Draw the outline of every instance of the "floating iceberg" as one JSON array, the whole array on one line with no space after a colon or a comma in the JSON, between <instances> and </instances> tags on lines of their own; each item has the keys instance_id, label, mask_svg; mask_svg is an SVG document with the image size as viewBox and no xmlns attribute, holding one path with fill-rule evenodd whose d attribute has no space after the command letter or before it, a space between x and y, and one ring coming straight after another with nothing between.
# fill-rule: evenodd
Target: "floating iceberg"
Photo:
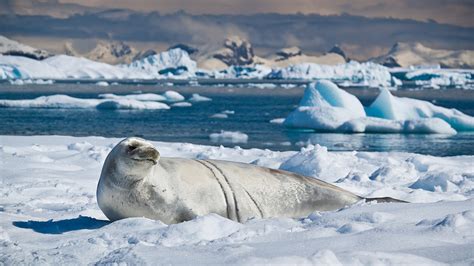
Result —
<instances>
[{"instance_id":1,"label":"floating iceberg","mask_svg":"<svg viewBox=\"0 0 474 266\"><path fill-rule=\"evenodd\" d=\"M24 100L0 100L0 108L29 108L72 109L87 109L91 108L104 109L169 109L171 108L166 104L158 102L146 101L140 101L132 99L86 99L76 98L65 95L52 95L50 96L42 96L34 99Z\"/></svg>"},{"instance_id":2,"label":"floating iceberg","mask_svg":"<svg viewBox=\"0 0 474 266\"><path fill-rule=\"evenodd\" d=\"M360 133L408 133L431 134L454 134L458 131L474 131L474 117L468 116L457 110L436 106L428 102L414 99L394 97L386 88L381 88L381 93L369 107L364 108L356 97L339 88L333 83L329 81L319 81L308 86L297 109L290 113L284 122L284 126L296 128L307 128L319 131Z\"/></svg>"},{"instance_id":3,"label":"floating iceberg","mask_svg":"<svg viewBox=\"0 0 474 266\"><path fill-rule=\"evenodd\" d=\"M365 117L364 107L356 97L339 88L333 83L329 81L319 81L309 85L306 89L297 109L292 112L285 120L283 124L288 127L301 128L308 128L323 131L336 131L343 124L347 121L358 118Z\"/></svg>"},{"instance_id":4,"label":"floating iceberg","mask_svg":"<svg viewBox=\"0 0 474 266\"><path fill-rule=\"evenodd\" d=\"M208 101L212 101L212 99L198 94L196 93L194 93L189 99L190 102L199 102Z\"/></svg>"},{"instance_id":5,"label":"floating iceberg","mask_svg":"<svg viewBox=\"0 0 474 266\"><path fill-rule=\"evenodd\" d=\"M179 93L175 91L174 91L169 90L164 93L163 94L164 98L165 96L166 101L171 102L175 102L184 101L185 99L185 97Z\"/></svg>"},{"instance_id":6,"label":"floating iceberg","mask_svg":"<svg viewBox=\"0 0 474 266\"><path fill-rule=\"evenodd\" d=\"M431 118L438 118L443 120L449 124L453 128L458 131L474 131L474 117L469 116L455 109L449 109L437 106L429 102L415 99L395 97L385 88L381 88L381 92L374 102L370 106L365 109L368 116L394 120L413 120Z\"/></svg>"}]
</instances>

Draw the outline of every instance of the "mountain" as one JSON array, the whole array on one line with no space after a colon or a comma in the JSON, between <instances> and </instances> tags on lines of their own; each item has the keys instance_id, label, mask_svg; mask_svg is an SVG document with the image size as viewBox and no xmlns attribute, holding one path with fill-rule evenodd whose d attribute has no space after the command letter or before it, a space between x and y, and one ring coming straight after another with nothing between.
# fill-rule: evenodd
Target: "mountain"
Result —
<instances>
[{"instance_id":1,"label":"mountain","mask_svg":"<svg viewBox=\"0 0 474 266\"><path fill-rule=\"evenodd\" d=\"M409 43L397 42L387 54L376 58L373 61L389 67L407 67L417 65L422 65L426 66L431 65L439 65L444 68L474 68L474 50L452 50L434 49L426 47L420 43L417 42L413 43Z\"/></svg>"},{"instance_id":2,"label":"mountain","mask_svg":"<svg viewBox=\"0 0 474 266\"><path fill-rule=\"evenodd\" d=\"M83 56L89 59L96 61L104 62L110 64L127 63L131 62L133 58L137 55L138 51L134 48L129 45L122 42L108 42L100 41L95 48Z\"/></svg>"},{"instance_id":3,"label":"mountain","mask_svg":"<svg viewBox=\"0 0 474 266\"><path fill-rule=\"evenodd\" d=\"M0 54L5 55L11 55L27 57L32 59L41 60L46 58L52 56L49 52L32 47L7 38L0 35Z\"/></svg>"}]
</instances>

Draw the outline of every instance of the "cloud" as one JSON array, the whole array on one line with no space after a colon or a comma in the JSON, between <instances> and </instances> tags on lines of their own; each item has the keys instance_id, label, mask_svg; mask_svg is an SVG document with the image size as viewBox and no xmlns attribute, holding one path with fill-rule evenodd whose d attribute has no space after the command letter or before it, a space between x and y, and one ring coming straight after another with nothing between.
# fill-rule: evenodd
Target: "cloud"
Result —
<instances>
[{"instance_id":1,"label":"cloud","mask_svg":"<svg viewBox=\"0 0 474 266\"><path fill-rule=\"evenodd\" d=\"M70 3L103 8L126 8L144 12L157 11L164 13L172 13L181 10L194 14L244 14L267 13L271 12L287 14L300 12L306 14L315 13L324 15L341 14L346 13L369 17L389 17L422 20L432 19L438 22L473 27L474 23L472 16L474 12L474 1L470 0L396 0L340 0L336 1L330 0L209 0L137 0L133 1L123 0L59 0L63 3Z\"/></svg>"}]
</instances>

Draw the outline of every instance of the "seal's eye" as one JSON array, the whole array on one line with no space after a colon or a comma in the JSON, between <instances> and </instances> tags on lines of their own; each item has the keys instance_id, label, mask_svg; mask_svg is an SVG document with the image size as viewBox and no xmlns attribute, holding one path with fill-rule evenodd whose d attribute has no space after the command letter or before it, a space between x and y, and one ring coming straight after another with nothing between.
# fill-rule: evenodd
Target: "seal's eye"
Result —
<instances>
[{"instance_id":1,"label":"seal's eye","mask_svg":"<svg viewBox=\"0 0 474 266\"><path fill-rule=\"evenodd\" d=\"M131 144L129 145L128 146L128 150L131 151L135 150L138 146Z\"/></svg>"}]
</instances>

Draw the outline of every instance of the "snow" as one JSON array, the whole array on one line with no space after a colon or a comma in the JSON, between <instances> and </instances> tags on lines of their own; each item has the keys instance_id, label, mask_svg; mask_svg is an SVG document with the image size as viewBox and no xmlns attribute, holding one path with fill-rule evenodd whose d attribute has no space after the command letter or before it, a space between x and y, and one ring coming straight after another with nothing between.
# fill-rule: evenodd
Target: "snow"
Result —
<instances>
[{"instance_id":1,"label":"snow","mask_svg":"<svg viewBox=\"0 0 474 266\"><path fill-rule=\"evenodd\" d=\"M219 133L213 133L209 135L209 137L212 142L221 143L246 143L248 140L248 135L244 133L236 131L237 132L231 131L227 131L221 130L221 132Z\"/></svg>"},{"instance_id":2,"label":"snow","mask_svg":"<svg viewBox=\"0 0 474 266\"><path fill-rule=\"evenodd\" d=\"M474 131L474 117L469 116L455 109L449 109L434 105L429 102L415 99L395 97L385 88L380 88L380 94L370 106L364 108L356 97L340 89L333 83L329 81L320 81L308 85L298 107L288 115L283 124L288 127L313 129L319 131L361 133L407 133L430 134L454 134L459 131Z\"/></svg>"},{"instance_id":3,"label":"snow","mask_svg":"<svg viewBox=\"0 0 474 266\"><path fill-rule=\"evenodd\" d=\"M32 136L0 136L0 169L2 181L0 208L0 262L7 265L20 264L166 264L319 264L327 265L444 264L472 264L474 244L474 177L473 156L438 157L407 153L389 152L330 152L323 146L307 146L299 152L276 152L268 150L214 147L180 143L153 142L163 156L170 157L203 158L230 160L289 170L319 178L365 197L391 196L412 202L405 204L378 204L361 202L337 211L317 212L300 219L254 219L241 224L213 214L195 218L191 221L169 226L161 222L142 218L131 218L109 223L97 206L95 192L102 165L109 151L120 140L96 137Z\"/></svg>"},{"instance_id":4,"label":"snow","mask_svg":"<svg viewBox=\"0 0 474 266\"><path fill-rule=\"evenodd\" d=\"M71 96L56 94L58 95L42 96L34 99L22 100L0 100L0 108L46 108L79 109L95 108L100 109L169 109L170 107L164 103L148 101L141 101L133 99L122 98L110 99L86 99L71 97Z\"/></svg>"}]
</instances>

